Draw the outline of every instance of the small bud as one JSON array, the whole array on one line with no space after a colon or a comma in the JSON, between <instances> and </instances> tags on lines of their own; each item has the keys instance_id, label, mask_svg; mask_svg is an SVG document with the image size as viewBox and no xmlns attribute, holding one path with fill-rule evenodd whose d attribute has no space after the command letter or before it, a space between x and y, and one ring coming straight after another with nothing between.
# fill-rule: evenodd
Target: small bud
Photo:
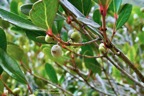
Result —
<instances>
[{"instance_id":1,"label":"small bud","mask_svg":"<svg viewBox=\"0 0 144 96\"><path fill-rule=\"evenodd\" d=\"M104 43L101 43L99 46L99 51L105 53L106 51L106 49Z\"/></svg>"}]
</instances>

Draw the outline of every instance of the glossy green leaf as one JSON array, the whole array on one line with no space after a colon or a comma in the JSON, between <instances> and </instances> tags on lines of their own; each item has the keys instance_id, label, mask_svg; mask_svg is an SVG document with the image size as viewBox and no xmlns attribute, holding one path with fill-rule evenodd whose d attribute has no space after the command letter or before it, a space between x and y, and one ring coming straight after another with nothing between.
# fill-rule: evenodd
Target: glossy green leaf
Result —
<instances>
[{"instance_id":1,"label":"glossy green leaf","mask_svg":"<svg viewBox=\"0 0 144 96\"><path fill-rule=\"evenodd\" d=\"M101 71L100 64L97 62L95 58L84 58L84 62L86 67L90 70L95 73L99 73L100 75ZM84 46L80 47L82 48L81 54L86 55L93 56L93 51L91 47L89 46L91 45L86 45L88 46Z\"/></svg>"},{"instance_id":2,"label":"glossy green leaf","mask_svg":"<svg viewBox=\"0 0 144 96\"><path fill-rule=\"evenodd\" d=\"M49 78L53 83L57 83L58 85L58 81L57 76L55 70L51 64L46 63L45 65L45 69L47 74Z\"/></svg>"},{"instance_id":3,"label":"glossy green leaf","mask_svg":"<svg viewBox=\"0 0 144 96\"><path fill-rule=\"evenodd\" d=\"M65 7L77 17L85 17L76 7L66 0L60 0L61 5L65 8Z\"/></svg>"},{"instance_id":4,"label":"glossy green leaf","mask_svg":"<svg viewBox=\"0 0 144 96\"><path fill-rule=\"evenodd\" d=\"M41 40L38 39L38 36L46 36L46 33L43 31L33 31L27 30L25 31L28 38L36 42L43 43L47 43L45 41Z\"/></svg>"},{"instance_id":5,"label":"glossy green leaf","mask_svg":"<svg viewBox=\"0 0 144 96\"><path fill-rule=\"evenodd\" d=\"M22 49L17 45L10 43L8 43L7 48L7 52L9 56L19 61L21 61L23 57L24 53Z\"/></svg>"},{"instance_id":6,"label":"glossy green leaf","mask_svg":"<svg viewBox=\"0 0 144 96\"><path fill-rule=\"evenodd\" d=\"M29 15L29 13L32 8L33 4L25 4L21 6L20 9L23 14L28 15Z\"/></svg>"},{"instance_id":7,"label":"glossy green leaf","mask_svg":"<svg viewBox=\"0 0 144 96\"><path fill-rule=\"evenodd\" d=\"M96 9L93 14L93 20L100 25L102 25L101 19L101 15L99 9Z\"/></svg>"},{"instance_id":8,"label":"glossy green leaf","mask_svg":"<svg viewBox=\"0 0 144 96\"><path fill-rule=\"evenodd\" d=\"M30 12L30 17L33 23L38 26L47 30L47 29L52 27L54 19L55 19L56 14L58 7L59 0L41 0L35 3L34 4L31 11Z\"/></svg>"},{"instance_id":9,"label":"glossy green leaf","mask_svg":"<svg viewBox=\"0 0 144 96\"><path fill-rule=\"evenodd\" d=\"M132 5L128 4L125 4L121 10L122 10L119 15L118 19L116 23L116 29L118 29L122 27L127 21L129 18L131 14L132 9Z\"/></svg>"},{"instance_id":10,"label":"glossy green leaf","mask_svg":"<svg viewBox=\"0 0 144 96\"><path fill-rule=\"evenodd\" d=\"M22 71L16 61L9 56L4 50L0 48L0 65L6 73L7 73L13 78L22 83L26 84L27 82L25 77Z\"/></svg>"},{"instance_id":11,"label":"glossy green leaf","mask_svg":"<svg viewBox=\"0 0 144 96\"><path fill-rule=\"evenodd\" d=\"M119 10L122 3L122 0L112 0L110 7L111 9L114 13L118 13Z\"/></svg>"},{"instance_id":12,"label":"glossy green leaf","mask_svg":"<svg viewBox=\"0 0 144 96\"><path fill-rule=\"evenodd\" d=\"M92 20L86 18L80 17L78 17L77 20L80 20L78 21L85 23L83 24L89 25L95 28L99 28L100 26L100 25Z\"/></svg>"},{"instance_id":13,"label":"glossy green leaf","mask_svg":"<svg viewBox=\"0 0 144 96\"><path fill-rule=\"evenodd\" d=\"M0 48L2 48L5 52L7 48L7 42L5 33L3 29L1 27L0 29ZM1 66L0 69L0 75L3 71L2 67Z\"/></svg>"},{"instance_id":14,"label":"glossy green leaf","mask_svg":"<svg viewBox=\"0 0 144 96\"><path fill-rule=\"evenodd\" d=\"M88 15L91 9L92 5L92 1L90 0L67 0L72 4L82 13L86 16Z\"/></svg>"},{"instance_id":15,"label":"glossy green leaf","mask_svg":"<svg viewBox=\"0 0 144 96\"><path fill-rule=\"evenodd\" d=\"M4 20L9 22L21 28L31 30L43 30L45 29L40 29L40 28L36 26L28 20L25 19L13 13L7 11L3 9L0 9L0 17Z\"/></svg>"}]
</instances>

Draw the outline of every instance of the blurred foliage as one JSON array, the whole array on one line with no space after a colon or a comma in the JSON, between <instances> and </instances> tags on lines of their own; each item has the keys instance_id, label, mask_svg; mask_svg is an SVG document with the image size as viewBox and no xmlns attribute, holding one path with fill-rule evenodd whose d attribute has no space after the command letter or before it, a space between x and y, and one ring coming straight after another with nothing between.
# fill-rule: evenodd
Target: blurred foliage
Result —
<instances>
[{"instance_id":1,"label":"blurred foliage","mask_svg":"<svg viewBox=\"0 0 144 96\"><path fill-rule=\"evenodd\" d=\"M43 18L45 14L41 14L43 19L40 19L43 21L34 21L38 22L37 26L32 26L34 30L29 30L32 28L25 25L26 27L20 24L32 24L25 22L20 23L16 26L7 22L0 17L0 27L5 30L7 41L7 54L18 63L25 75L30 86L32 90L36 96L64 96L65 93L57 88L53 85L30 74L31 72L46 79L47 80L57 84L63 88L69 91L76 96L102 96L100 93L89 87L86 83L81 80L82 78L73 70L68 70L69 67L74 66L72 62L73 62L73 57L72 59L73 54L67 50L63 48L63 55L60 57L53 57L51 54L51 47L57 43L50 43L45 42L43 38L37 38L40 36L44 36L47 34L42 30L35 30L37 27L43 26L40 22L45 22ZM118 93L122 96L136 96L144 93L144 91L139 88L129 79L108 62L104 59L92 59L79 57L74 54L74 60L76 65L80 71L83 75L83 77L95 87L103 91L104 88L106 88L106 92L113 94L113 91L108 83L108 81L100 66L103 66L103 68L107 69L107 73L112 75L111 76L114 88L116 88ZM134 64L144 74L144 12L141 7L137 6L133 6L131 14L127 22L116 32L113 42ZM31 9L31 5L29 5L25 15L21 8L27 8L21 5L33 3L39 0L0 0L0 7L5 9L20 16L30 22L29 9ZM86 0L86 3L82 0L84 2L77 2L77 0L68 0L86 16L92 19L101 26L100 15L98 9L98 5L90 0ZM62 38L63 41L68 41L72 42L70 37L68 31L72 29L66 22L65 18L56 14L57 19L55 18L53 25L50 21L51 26L53 26L52 30L55 30L54 34ZM2 76L2 81L6 83L8 87L16 92L20 96L28 96L29 94L27 87L27 85L23 85L18 82L12 78L4 71L1 76ZM68 46L69 49L75 52L80 53L84 55L90 55L94 56L101 53L96 49L95 49L94 45L84 45L86 46L78 47ZM107 22L107 34L109 38L112 34L114 17L110 9L106 20ZM137 79L137 77L133 71L127 65L126 66L122 60L118 60L118 58L111 58L114 60L124 69L132 75ZM6 88L4 88L3 84L0 80L0 94L2 94ZM63 12L63 9L59 6L58 10ZM83 41L87 41L87 38L84 38ZM53 14L51 18L53 19L55 14ZM98 19L94 18L98 15ZM86 7L84 6L90 4ZM139 91L137 94L137 89Z\"/></svg>"}]
</instances>

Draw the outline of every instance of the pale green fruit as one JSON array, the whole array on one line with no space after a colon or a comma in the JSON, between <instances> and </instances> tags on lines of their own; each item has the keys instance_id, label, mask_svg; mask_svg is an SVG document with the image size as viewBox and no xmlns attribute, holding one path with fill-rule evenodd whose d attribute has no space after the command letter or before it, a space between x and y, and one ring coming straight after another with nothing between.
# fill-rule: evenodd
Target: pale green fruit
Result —
<instances>
[{"instance_id":1,"label":"pale green fruit","mask_svg":"<svg viewBox=\"0 0 144 96\"><path fill-rule=\"evenodd\" d=\"M62 56L62 50L60 46L58 45L54 45L51 49L51 53L53 57L57 57Z\"/></svg>"},{"instance_id":2,"label":"pale green fruit","mask_svg":"<svg viewBox=\"0 0 144 96\"><path fill-rule=\"evenodd\" d=\"M139 10L142 12L144 12L144 7L143 7Z\"/></svg>"},{"instance_id":3,"label":"pale green fruit","mask_svg":"<svg viewBox=\"0 0 144 96\"><path fill-rule=\"evenodd\" d=\"M106 51L106 49L104 43L101 43L99 46L99 51L105 53Z\"/></svg>"},{"instance_id":4,"label":"pale green fruit","mask_svg":"<svg viewBox=\"0 0 144 96\"><path fill-rule=\"evenodd\" d=\"M19 94L20 92L20 88L15 88L13 91L14 94Z\"/></svg>"},{"instance_id":5,"label":"pale green fruit","mask_svg":"<svg viewBox=\"0 0 144 96\"><path fill-rule=\"evenodd\" d=\"M74 42L81 42L82 40L80 33L77 31L76 31L72 33L71 36L71 40Z\"/></svg>"},{"instance_id":6,"label":"pale green fruit","mask_svg":"<svg viewBox=\"0 0 144 96\"><path fill-rule=\"evenodd\" d=\"M45 36L45 41L48 43L56 43L56 42L53 38L48 35Z\"/></svg>"},{"instance_id":7,"label":"pale green fruit","mask_svg":"<svg viewBox=\"0 0 144 96\"><path fill-rule=\"evenodd\" d=\"M28 96L35 96L37 95L31 94Z\"/></svg>"}]
</instances>

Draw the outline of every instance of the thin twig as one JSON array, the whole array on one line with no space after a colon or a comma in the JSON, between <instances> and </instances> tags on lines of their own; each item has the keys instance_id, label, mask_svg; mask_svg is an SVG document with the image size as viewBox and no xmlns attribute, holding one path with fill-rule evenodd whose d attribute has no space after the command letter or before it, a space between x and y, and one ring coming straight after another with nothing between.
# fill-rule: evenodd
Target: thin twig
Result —
<instances>
[{"instance_id":1,"label":"thin twig","mask_svg":"<svg viewBox=\"0 0 144 96\"><path fill-rule=\"evenodd\" d=\"M113 62L108 56L104 57L109 60L117 69L128 77L130 78L128 79L130 79L134 82L139 86L144 88L144 87L140 82L136 80L129 74L118 65L114 63L116 62Z\"/></svg>"},{"instance_id":2,"label":"thin twig","mask_svg":"<svg viewBox=\"0 0 144 96\"><path fill-rule=\"evenodd\" d=\"M43 78L34 74L32 74L33 76L48 83L52 85L66 93L70 95L71 96L73 96L73 94L59 86Z\"/></svg>"},{"instance_id":3,"label":"thin twig","mask_svg":"<svg viewBox=\"0 0 144 96\"><path fill-rule=\"evenodd\" d=\"M99 38L97 38L87 42L77 43L72 43L63 41L61 38L59 38L53 34L53 36L52 37L56 40L62 44L66 45L67 46L81 46L90 44L99 40Z\"/></svg>"},{"instance_id":4,"label":"thin twig","mask_svg":"<svg viewBox=\"0 0 144 96\"><path fill-rule=\"evenodd\" d=\"M109 75L107 74L105 69L103 67L103 71L106 76L107 79L110 85L116 96L118 96L118 95L113 85L110 80Z\"/></svg>"},{"instance_id":5,"label":"thin twig","mask_svg":"<svg viewBox=\"0 0 144 96\"><path fill-rule=\"evenodd\" d=\"M86 58L100 58L104 57L104 55L100 56L92 56L79 54L66 47L64 47L65 49L77 55L78 56L80 56Z\"/></svg>"},{"instance_id":6,"label":"thin twig","mask_svg":"<svg viewBox=\"0 0 144 96\"><path fill-rule=\"evenodd\" d=\"M0 79L3 84L8 91L9 92L15 96L17 96L17 95L13 93L13 92L6 84L2 79Z\"/></svg>"}]
</instances>

